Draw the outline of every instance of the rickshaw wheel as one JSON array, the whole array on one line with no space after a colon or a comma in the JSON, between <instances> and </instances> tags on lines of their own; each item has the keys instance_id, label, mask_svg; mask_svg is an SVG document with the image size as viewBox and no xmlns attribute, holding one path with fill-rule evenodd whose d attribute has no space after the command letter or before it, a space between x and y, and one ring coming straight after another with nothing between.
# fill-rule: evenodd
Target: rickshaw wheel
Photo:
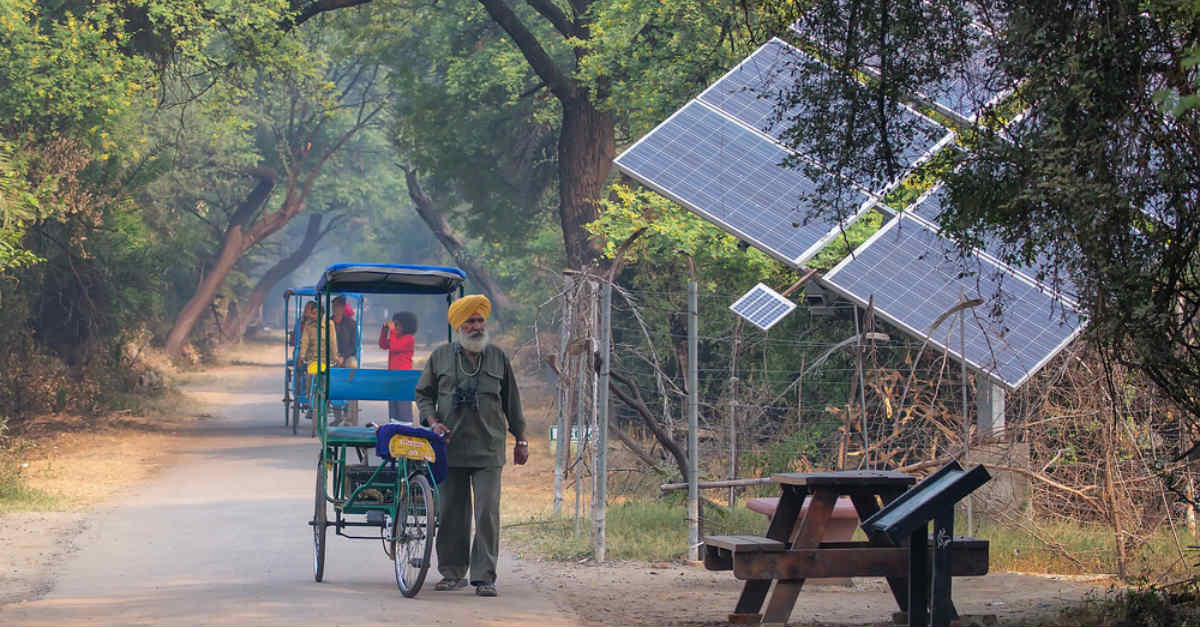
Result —
<instances>
[{"instance_id":1,"label":"rickshaw wheel","mask_svg":"<svg viewBox=\"0 0 1200 627\"><path fill-rule=\"evenodd\" d=\"M314 553L314 578L316 582L321 582L323 578L325 561L326 543L327 505L326 496L326 471L323 459L319 459L318 463L315 493L315 502L314 515L312 527L313 531Z\"/></svg>"},{"instance_id":2,"label":"rickshaw wheel","mask_svg":"<svg viewBox=\"0 0 1200 627\"><path fill-rule=\"evenodd\" d=\"M393 558L396 581L403 595L410 598L416 596L422 585L430 565L436 524L436 511L431 484L424 474L413 474L408 481L408 488L398 511L399 519L394 526L394 540Z\"/></svg>"}]
</instances>

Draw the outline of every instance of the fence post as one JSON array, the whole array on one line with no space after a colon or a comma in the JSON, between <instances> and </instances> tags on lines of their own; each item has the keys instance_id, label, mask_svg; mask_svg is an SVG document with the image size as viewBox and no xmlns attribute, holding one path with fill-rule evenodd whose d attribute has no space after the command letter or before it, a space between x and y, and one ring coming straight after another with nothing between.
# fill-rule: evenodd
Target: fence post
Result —
<instances>
[{"instance_id":1,"label":"fence post","mask_svg":"<svg viewBox=\"0 0 1200 627\"><path fill-rule=\"evenodd\" d=\"M567 406L570 401L570 393L571 379L568 367L567 343L572 327L572 298L571 279L569 275L563 274L563 299L558 360L559 369L557 384L558 412L556 424L557 434L555 457L553 505L553 515L557 517L562 513L563 491L567 454L570 448L570 434L566 432L566 422ZM567 442L566 449L562 448L564 436Z\"/></svg>"},{"instance_id":2,"label":"fence post","mask_svg":"<svg viewBox=\"0 0 1200 627\"><path fill-rule=\"evenodd\" d=\"M700 560L699 549L700 540L699 519L698 462L698 400L699 394L698 373L698 289L694 274L688 284L688 318L687 329L688 333L687 406L688 430L688 486L689 560L694 561Z\"/></svg>"},{"instance_id":3,"label":"fence post","mask_svg":"<svg viewBox=\"0 0 1200 627\"><path fill-rule=\"evenodd\" d=\"M611 352L610 341L611 308L612 298L612 280L603 283L598 343L599 377L597 394L598 414L597 419L596 478L596 488L594 496L593 523L593 557L598 562L605 560L606 548L607 442L609 411L609 387L610 369L609 364Z\"/></svg>"}]
</instances>

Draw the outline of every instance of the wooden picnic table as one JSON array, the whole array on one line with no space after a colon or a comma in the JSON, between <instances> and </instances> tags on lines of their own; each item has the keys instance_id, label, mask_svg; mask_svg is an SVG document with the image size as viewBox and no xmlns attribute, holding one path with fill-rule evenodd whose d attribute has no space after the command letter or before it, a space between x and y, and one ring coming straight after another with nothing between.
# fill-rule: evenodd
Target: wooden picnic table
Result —
<instances>
[{"instance_id":1,"label":"wooden picnic table","mask_svg":"<svg viewBox=\"0 0 1200 627\"><path fill-rule=\"evenodd\" d=\"M749 536L705 536L705 565L711 570L733 570L736 578L746 580L737 606L729 618L731 623L783 625L787 622L806 578L869 576L884 576L901 611L908 611L908 549L896 546L885 534L874 534L865 542L821 542L839 496L850 496L860 520L867 519L885 505L903 494L916 480L912 475L890 471L839 471L831 472L774 474L771 479L780 486L780 500L765 537ZM979 568L977 559L958 559L954 574L973 574ZM983 547L983 568L986 573L986 551ZM955 550L968 550L972 548L964 545ZM811 499L805 508L806 497Z\"/></svg>"}]
</instances>

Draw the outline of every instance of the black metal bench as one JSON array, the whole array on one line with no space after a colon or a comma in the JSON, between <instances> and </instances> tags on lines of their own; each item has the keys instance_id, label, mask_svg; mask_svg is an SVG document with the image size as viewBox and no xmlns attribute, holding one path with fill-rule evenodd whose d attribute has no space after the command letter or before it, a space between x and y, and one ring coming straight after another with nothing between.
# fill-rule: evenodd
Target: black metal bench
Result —
<instances>
[{"instance_id":1,"label":"black metal bench","mask_svg":"<svg viewBox=\"0 0 1200 627\"><path fill-rule=\"evenodd\" d=\"M930 624L930 613L934 625L948 625L958 617L951 599L951 576L986 574L988 545L985 540L953 536L954 508L957 502L988 481L991 477L982 464L966 471L954 460L903 494L863 522L861 526L868 536L885 535L897 546L907 545L908 559L908 625L924 627ZM965 568L958 563L966 546L974 547L976 566ZM931 567L928 526L930 521L934 523ZM978 550L983 550L983 571L978 573Z\"/></svg>"}]
</instances>

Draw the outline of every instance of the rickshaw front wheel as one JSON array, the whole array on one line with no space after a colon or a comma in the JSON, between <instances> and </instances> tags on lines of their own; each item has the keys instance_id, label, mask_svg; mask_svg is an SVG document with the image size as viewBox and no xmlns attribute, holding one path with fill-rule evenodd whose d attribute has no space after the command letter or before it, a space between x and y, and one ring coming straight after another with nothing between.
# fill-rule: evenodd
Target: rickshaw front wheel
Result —
<instances>
[{"instance_id":1,"label":"rickshaw front wheel","mask_svg":"<svg viewBox=\"0 0 1200 627\"><path fill-rule=\"evenodd\" d=\"M409 477L406 490L397 510L398 519L394 525L394 539L393 558L396 583L405 597L415 597L423 583L431 561L437 514L431 484L424 474L417 473Z\"/></svg>"},{"instance_id":2,"label":"rickshaw front wheel","mask_svg":"<svg viewBox=\"0 0 1200 627\"><path fill-rule=\"evenodd\" d=\"M317 476L315 495L315 505L312 525L314 548L314 578L316 582L322 582L324 572L326 545L327 504L326 497L326 470L323 459L318 459Z\"/></svg>"}]
</instances>

